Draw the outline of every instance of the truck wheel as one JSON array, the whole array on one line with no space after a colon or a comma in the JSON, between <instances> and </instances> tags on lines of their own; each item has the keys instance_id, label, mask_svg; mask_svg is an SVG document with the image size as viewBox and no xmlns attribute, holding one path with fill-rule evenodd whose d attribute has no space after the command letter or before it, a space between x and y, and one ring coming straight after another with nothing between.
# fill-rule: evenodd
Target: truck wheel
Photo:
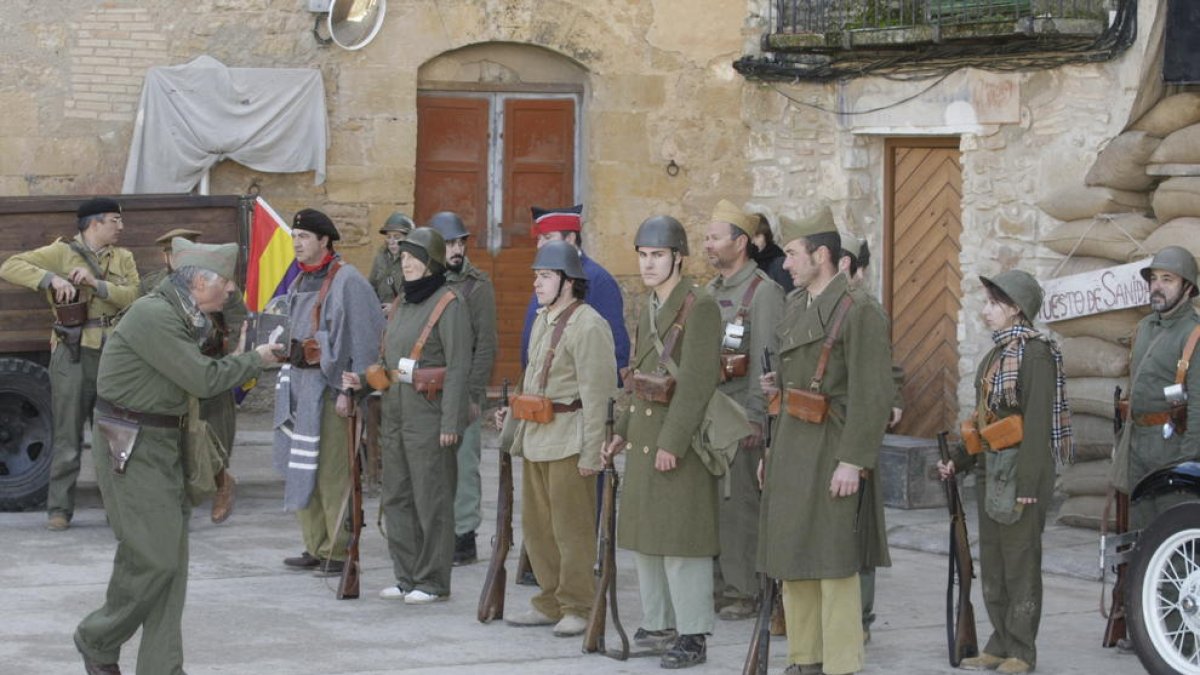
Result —
<instances>
[{"instance_id":1,"label":"truck wheel","mask_svg":"<svg viewBox=\"0 0 1200 675\"><path fill-rule=\"evenodd\" d=\"M49 481L52 452L52 414L49 373L46 369L34 362L13 358L1 358L0 363L0 510L9 511L33 508L45 503Z\"/></svg>"},{"instance_id":2,"label":"truck wheel","mask_svg":"<svg viewBox=\"0 0 1200 675\"><path fill-rule=\"evenodd\" d=\"M1140 535L1131 565L1130 585L1127 598L1129 632L1137 654L1143 665L1151 675L1183 674L1192 675L1200 674L1200 503L1187 503L1172 507L1157 518Z\"/></svg>"}]
</instances>

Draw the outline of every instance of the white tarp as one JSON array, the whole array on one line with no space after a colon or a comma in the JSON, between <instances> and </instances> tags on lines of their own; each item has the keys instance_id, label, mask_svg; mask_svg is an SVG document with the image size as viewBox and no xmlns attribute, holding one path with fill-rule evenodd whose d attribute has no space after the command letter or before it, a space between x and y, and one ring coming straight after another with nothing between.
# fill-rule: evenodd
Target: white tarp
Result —
<instances>
[{"instance_id":1,"label":"white tarp","mask_svg":"<svg viewBox=\"0 0 1200 675\"><path fill-rule=\"evenodd\" d=\"M229 68L209 56L200 56L188 64L148 69L139 105L123 185L123 193L188 192L195 188L206 171L223 159L231 159L252 169L267 172L292 172L315 171L315 184L324 183L326 171L327 120L321 72L312 69Z\"/></svg>"}]
</instances>

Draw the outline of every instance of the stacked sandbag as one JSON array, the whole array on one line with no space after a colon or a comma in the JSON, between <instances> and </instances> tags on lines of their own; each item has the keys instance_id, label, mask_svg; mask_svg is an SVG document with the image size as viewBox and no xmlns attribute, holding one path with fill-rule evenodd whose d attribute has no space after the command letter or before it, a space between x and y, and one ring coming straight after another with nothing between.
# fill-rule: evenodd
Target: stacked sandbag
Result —
<instances>
[{"instance_id":1,"label":"stacked sandbag","mask_svg":"<svg viewBox=\"0 0 1200 675\"><path fill-rule=\"evenodd\" d=\"M1200 122L1200 92L1186 92L1165 97L1134 123L1130 126L1130 130L1143 131L1153 136L1164 138L1178 130Z\"/></svg>"},{"instance_id":2,"label":"stacked sandbag","mask_svg":"<svg viewBox=\"0 0 1200 675\"><path fill-rule=\"evenodd\" d=\"M1100 152L1095 162L1084 178L1087 186L1101 186L1120 190L1138 192L1149 190L1157 179L1147 173L1147 165L1163 141L1145 131L1130 130L1120 134L1109 142Z\"/></svg>"},{"instance_id":3,"label":"stacked sandbag","mask_svg":"<svg viewBox=\"0 0 1200 675\"><path fill-rule=\"evenodd\" d=\"M1068 376L1066 380L1068 401L1073 416L1085 414L1103 418L1107 417L1111 419L1114 408L1114 391L1119 386L1122 392L1128 393L1127 377L1072 377Z\"/></svg>"},{"instance_id":4,"label":"stacked sandbag","mask_svg":"<svg viewBox=\"0 0 1200 675\"><path fill-rule=\"evenodd\" d=\"M1145 169L1148 176L1156 177L1165 176L1200 176L1200 122L1182 128L1168 135L1159 145L1150 157Z\"/></svg>"},{"instance_id":5,"label":"stacked sandbag","mask_svg":"<svg viewBox=\"0 0 1200 675\"><path fill-rule=\"evenodd\" d=\"M1157 219L1162 222L1168 222L1177 218L1192 217L1200 217L1200 176L1178 176L1170 178L1159 185L1153 196L1152 203Z\"/></svg>"},{"instance_id":6,"label":"stacked sandbag","mask_svg":"<svg viewBox=\"0 0 1200 675\"><path fill-rule=\"evenodd\" d=\"M1124 379L1129 370L1130 354L1128 348L1120 344L1085 335L1086 336L1064 338L1060 344L1063 357L1064 376L1069 379L1118 378Z\"/></svg>"},{"instance_id":7,"label":"stacked sandbag","mask_svg":"<svg viewBox=\"0 0 1200 675\"><path fill-rule=\"evenodd\" d=\"M1143 246L1149 251L1156 252L1170 245L1182 246L1200 259L1200 217L1191 216L1175 218L1166 222L1157 229L1143 242Z\"/></svg>"},{"instance_id":8,"label":"stacked sandbag","mask_svg":"<svg viewBox=\"0 0 1200 675\"><path fill-rule=\"evenodd\" d=\"M1043 211L1059 220L1066 221L1089 219L1100 213L1145 213L1149 210L1150 202L1148 195L1142 192L1127 191L1100 186L1071 186L1051 193L1040 200L1037 204Z\"/></svg>"},{"instance_id":9,"label":"stacked sandbag","mask_svg":"<svg viewBox=\"0 0 1200 675\"><path fill-rule=\"evenodd\" d=\"M1142 242L1158 228L1158 221L1139 213L1128 213L1116 214L1102 213L1089 218L1070 221L1059 224L1041 237L1041 243L1058 253L1072 258L1077 255L1121 263L1144 256ZM1108 262L1104 267L1111 267L1114 262ZM1067 276L1060 270L1059 276Z\"/></svg>"},{"instance_id":10,"label":"stacked sandbag","mask_svg":"<svg viewBox=\"0 0 1200 675\"><path fill-rule=\"evenodd\" d=\"M1066 497L1059 510L1057 520L1060 524L1099 530L1104 511L1111 460L1106 458L1101 460L1078 463L1066 468L1060 477L1060 488ZM1115 504L1110 507L1109 520L1109 529L1115 528Z\"/></svg>"}]
</instances>

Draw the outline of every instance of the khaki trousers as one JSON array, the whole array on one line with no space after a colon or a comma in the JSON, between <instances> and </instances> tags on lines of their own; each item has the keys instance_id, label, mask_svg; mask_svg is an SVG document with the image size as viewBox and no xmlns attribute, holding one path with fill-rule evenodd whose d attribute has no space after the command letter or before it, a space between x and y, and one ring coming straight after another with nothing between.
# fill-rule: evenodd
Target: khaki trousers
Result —
<instances>
[{"instance_id":1,"label":"khaki trousers","mask_svg":"<svg viewBox=\"0 0 1200 675\"><path fill-rule=\"evenodd\" d=\"M634 551L643 613L643 628L652 631L675 628L680 635L708 634L712 632L715 621L712 598L713 590L713 559L709 557L689 557L648 555Z\"/></svg>"},{"instance_id":2,"label":"khaki trousers","mask_svg":"<svg viewBox=\"0 0 1200 675\"><path fill-rule=\"evenodd\" d=\"M345 527L338 529L338 517L341 511L349 479L349 461L347 445L347 420L336 414L336 399L326 395L322 406L321 433L318 449L318 460L316 480L308 505L296 513L300 525L306 550L319 559L345 560L349 534Z\"/></svg>"},{"instance_id":3,"label":"khaki trousers","mask_svg":"<svg viewBox=\"0 0 1200 675\"><path fill-rule=\"evenodd\" d=\"M822 671L829 675L840 675L857 672L863 668L864 658L860 588L858 574L847 577L834 579L786 580L782 582L782 596L787 628L788 654L789 664L805 665L823 663Z\"/></svg>"},{"instance_id":4,"label":"khaki trousers","mask_svg":"<svg viewBox=\"0 0 1200 675\"><path fill-rule=\"evenodd\" d=\"M586 618L590 615L595 586L592 570L596 554L595 505L596 483L594 477L581 477L578 470L579 455L574 455L560 460L548 461L524 461L522 469L522 524L528 556L541 590L531 601L532 607L556 620L567 614Z\"/></svg>"},{"instance_id":5,"label":"khaki trousers","mask_svg":"<svg viewBox=\"0 0 1200 675\"><path fill-rule=\"evenodd\" d=\"M83 428L91 416L96 401L97 373L101 350L80 347L80 362L71 363L68 348L60 342L52 354L48 370L51 383L51 404L53 415L53 454L51 460L50 479L47 497L47 510L49 515L61 514L71 519L74 511L77 479L80 471Z\"/></svg>"}]
</instances>

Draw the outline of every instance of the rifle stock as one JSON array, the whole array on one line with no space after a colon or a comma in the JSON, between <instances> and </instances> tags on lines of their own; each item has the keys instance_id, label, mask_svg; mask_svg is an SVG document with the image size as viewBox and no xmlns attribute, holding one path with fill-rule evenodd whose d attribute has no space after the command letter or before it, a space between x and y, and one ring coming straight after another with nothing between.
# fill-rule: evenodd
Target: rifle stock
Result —
<instances>
[{"instance_id":1,"label":"rifle stock","mask_svg":"<svg viewBox=\"0 0 1200 675\"><path fill-rule=\"evenodd\" d=\"M600 652L623 661L629 657L629 642L619 618L616 583L616 544L615 540L616 518L615 505L618 477L611 458L605 462L603 473L602 505L597 538L597 560L593 570L598 579L588 624L584 634L583 650L586 654ZM620 650L611 652L605 648L605 634L609 605L614 625L622 645ZM609 445L613 437L615 400L609 398L606 421L605 448Z\"/></svg>"},{"instance_id":2,"label":"rifle stock","mask_svg":"<svg viewBox=\"0 0 1200 675\"><path fill-rule=\"evenodd\" d=\"M951 666L958 667L962 659L979 655L974 614L970 593L974 572L964 511L956 479L952 474L944 482L951 522L949 548L949 564L946 599L948 656ZM939 449L943 462L951 461L946 431L938 434ZM958 590L955 594L956 579Z\"/></svg>"},{"instance_id":3,"label":"rifle stock","mask_svg":"<svg viewBox=\"0 0 1200 675\"><path fill-rule=\"evenodd\" d=\"M346 394L350 399L350 413L348 417L350 464L350 535L347 547L347 556L339 582L336 595L336 599L357 599L360 594L360 555L359 546L363 524L363 513L360 450L360 437L359 418L353 397L353 391L347 390Z\"/></svg>"},{"instance_id":4,"label":"rifle stock","mask_svg":"<svg viewBox=\"0 0 1200 675\"><path fill-rule=\"evenodd\" d=\"M491 558L477 607L477 619L482 623L488 623L497 618L503 618L507 576L505 562L513 540L512 524L513 490L512 461L510 454L503 449L499 450L499 479L496 533L493 538L493 548ZM507 406L509 395L509 383L506 378L503 383L502 398L502 405Z\"/></svg>"},{"instance_id":5,"label":"rifle stock","mask_svg":"<svg viewBox=\"0 0 1200 675\"><path fill-rule=\"evenodd\" d=\"M1119 641L1127 637L1126 613L1124 601L1127 583L1128 562L1121 562L1116 567L1116 578L1111 593L1111 607L1108 613L1106 626L1102 643L1102 647L1109 648L1117 646ZM1127 494L1117 491L1115 500L1117 507L1116 519L1117 534L1123 534L1129 531L1129 498Z\"/></svg>"},{"instance_id":6,"label":"rifle stock","mask_svg":"<svg viewBox=\"0 0 1200 675\"><path fill-rule=\"evenodd\" d=\"M766 573L759 573L759 591L760 603L749 649L742 670L742 675L767 675L768 672L772 617L776 599L775 582Z\"/></svg>"}]
</instances>

